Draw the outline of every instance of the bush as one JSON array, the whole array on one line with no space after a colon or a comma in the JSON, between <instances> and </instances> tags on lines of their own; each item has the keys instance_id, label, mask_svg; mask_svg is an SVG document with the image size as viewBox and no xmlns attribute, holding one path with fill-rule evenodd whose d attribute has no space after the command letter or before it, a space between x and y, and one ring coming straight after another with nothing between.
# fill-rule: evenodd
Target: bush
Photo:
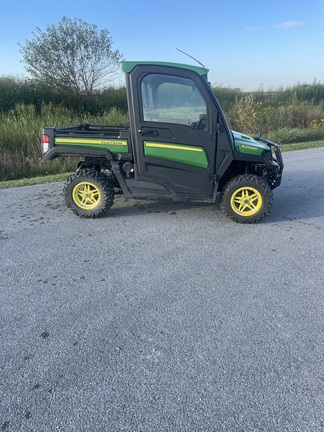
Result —
<instances>
[{"instance_id":1,"label":"bush","mask_svg":"<svg viewBox=\"0 0 324 432\"><path fill-rule=\"evenodd\" d=\"M236 100L235 104L228 118L230 124L232 129L248 134L261 134L260 125L260 118L261 102L256 102L253 95L247 95L242 98Z\"/></svg>"}]
</instances>

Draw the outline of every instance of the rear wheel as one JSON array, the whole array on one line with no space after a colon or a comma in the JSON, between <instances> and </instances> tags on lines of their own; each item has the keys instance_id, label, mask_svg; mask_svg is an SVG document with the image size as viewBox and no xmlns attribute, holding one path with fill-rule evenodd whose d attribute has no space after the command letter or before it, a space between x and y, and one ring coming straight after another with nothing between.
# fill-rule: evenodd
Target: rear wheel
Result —
<instances>
[{"instance_id":1,"label":"rear wheel","mask_svg":"<svg viewBox=\"0 0 324 432\"><path fill-rule=\"evenodd\" d=\"M80 170L69 177L63 189L67 206L69 208L76 214L79 216L92 218L97 217L105 213L113 205L114 195L114 188L109 184L109 180L107 176L102 175L98 172L94 170Z\"/></svg>"},{"instance_id":2,"label":"rear wheel","mask_svg":"<svg viewBox=\"0 0 324 432\"><path fill-rule=\"evenodd\" d=\"M220 197L220 206L224 213L231 219L239 223L254 223L259 221L267 215L272 207L273 199L272 191L266 181L260 177L250 174L246 174L237 176L226 183Z\"/></svg>"}]
</instances>

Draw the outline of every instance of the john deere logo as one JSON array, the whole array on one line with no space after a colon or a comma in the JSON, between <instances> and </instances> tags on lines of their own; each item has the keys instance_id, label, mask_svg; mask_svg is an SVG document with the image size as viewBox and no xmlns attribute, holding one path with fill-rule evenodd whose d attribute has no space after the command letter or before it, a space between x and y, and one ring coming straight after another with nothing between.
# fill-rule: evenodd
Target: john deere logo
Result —
<instances>
[{"instance_id":1,"label":"john deere logo","mask_svg":"<svg viewBox=\"0 0 324 432\"><path fill-rule=\"evenodd\" d=\"M118 146L122 145L123 146L127 145L127 141L115 140L117 141L113 140L101 140L100 143L102 144L106 144L114 146Z\"/></svg>"},{"instance_id":2,"label":"john deere logo","mask_svg":"<svg viewBox=\"0 0 324 432\"><path fill-rule=\"evenodd\" d=\"M242 145L242 148L249 150L253 150L256 151L259 149L257 148L252 146L246 145Z\"/></svg>"}]
</instances>

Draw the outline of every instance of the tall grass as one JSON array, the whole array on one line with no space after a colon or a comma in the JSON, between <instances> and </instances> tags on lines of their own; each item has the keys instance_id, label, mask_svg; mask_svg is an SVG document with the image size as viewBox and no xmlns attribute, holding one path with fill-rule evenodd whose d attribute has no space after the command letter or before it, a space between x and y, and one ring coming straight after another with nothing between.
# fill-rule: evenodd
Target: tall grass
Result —
<instances>
[{"instance_id":1,"label":"tall grass","mask_svg":"<svg viewBox=\"0 0 324 432\"><path fill-rule=\"evenodd\" d=\"M128 124L128 116L116 108L112 108L99 115L86 114L82 115L73 112L64 107L56 106L49 104L42 104L39 110L33 105L17 104L15 108L11 110L6 114L0 112L0 180L8 180L21 178L31 176L49 174L69 171L74 170L76 166L76 162L71 159L61 159L49 162L44 160L42 152L42 130L44 126L58 127L82 123L103 124Z\"/></svg>"}]
</instances>

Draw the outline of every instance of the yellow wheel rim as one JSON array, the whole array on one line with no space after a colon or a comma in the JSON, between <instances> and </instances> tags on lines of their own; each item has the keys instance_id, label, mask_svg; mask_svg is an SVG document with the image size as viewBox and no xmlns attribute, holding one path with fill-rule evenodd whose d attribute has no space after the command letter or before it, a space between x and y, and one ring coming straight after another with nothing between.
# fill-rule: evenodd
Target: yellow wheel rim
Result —
<instances>
[{"instance_id":1,"label":"yellow wheel rim","mask_svg":"<svg viewBox=\"0 0 324 432\"><path fill-rule=\"evenodd\" d=\"M245 216L246 217L255 215L261 209L263 201L261 195L258 190L252 187L243 187L236 190L233 194L230 202L232 210L237 214L241 216Z\"/></svg>"},{"instance_id":2,"label":"yellow wheel rim","mask_svg":"<svg viewBox=\"0 0 324 432\"><path fill-rule=\"evenodd\" d=\"M72 194L73 200L77 206L85 210L91 210L95 208L100 204L101 198L101 194L98 188L94 184L87 182L79 182L74 188Z\"/></svg>"}]
</instances>

